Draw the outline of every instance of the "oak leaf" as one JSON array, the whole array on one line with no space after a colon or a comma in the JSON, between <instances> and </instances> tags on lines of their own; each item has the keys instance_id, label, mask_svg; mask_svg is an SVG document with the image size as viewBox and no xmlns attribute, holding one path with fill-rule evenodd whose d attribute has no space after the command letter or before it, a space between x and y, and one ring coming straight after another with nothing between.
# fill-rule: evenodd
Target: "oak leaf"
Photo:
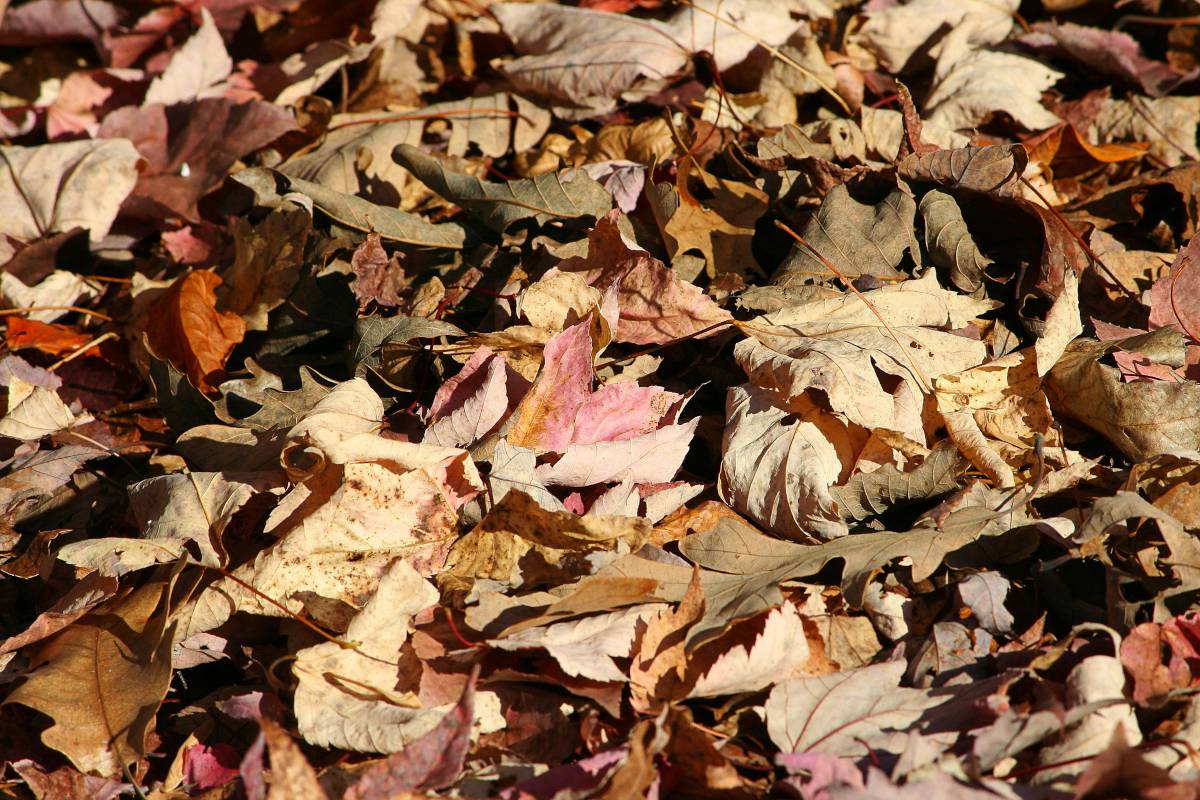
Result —
<instances>
[{"instance_id":1,"label":"oak leaf","mask_svg":"<svg viewBox=\"0 0 1200 800\"><path fill-rule=\"evenodd\" d=\"M215 290L222 282L220 277L208 270L196 270L177 279L152 305L146 332L150 348L158 356L169 361L186 374L193 385L204 392L213 391L216 381L234 347L244 339L246 324L238 315L218 310Z\"/></svg>"}]
</instances>

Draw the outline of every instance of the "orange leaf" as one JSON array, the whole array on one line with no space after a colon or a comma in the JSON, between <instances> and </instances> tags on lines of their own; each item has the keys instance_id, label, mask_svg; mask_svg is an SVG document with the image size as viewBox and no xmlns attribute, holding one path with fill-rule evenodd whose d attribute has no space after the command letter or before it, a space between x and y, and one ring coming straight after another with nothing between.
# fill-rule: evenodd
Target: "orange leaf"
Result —
<instances>
[{"instance_id":1,"label":"orange leaf","mask_svg":"<svg viewBox=\"0 0 1200 800\"><path fill-rule=\"evenodd\" d=\"M61 356L72 352L89 341L93 337L63 325L45 323L34 320L17 317L9 317L6 321L5 341L10 350L35 349L56 356Z\"/></svg>"},{"instance_id":2,"label":"orange leaf","mask_svg":"<svg viewBox=\"0 0 1200 800\"><path fill-rule=\"evenodd\" d=\"M169 361L186 374L192 383L201 391L208 392L215 388L210 381L223 367L232 350L245 336L245 323L238 315L217 310L214 289L222 283L221 278L209 270L196 270L178 279L153 305L146 331L151 349L159 357Z\"/></svg>"}]
</instances>

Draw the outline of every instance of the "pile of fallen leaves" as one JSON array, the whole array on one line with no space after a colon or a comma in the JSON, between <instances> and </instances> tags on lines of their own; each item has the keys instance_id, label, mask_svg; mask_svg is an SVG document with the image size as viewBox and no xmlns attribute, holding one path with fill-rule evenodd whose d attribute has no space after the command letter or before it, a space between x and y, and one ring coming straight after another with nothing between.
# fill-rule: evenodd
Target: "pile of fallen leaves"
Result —
<instances>
[{"instance_id":1,"label":"pile of fallen leaves","mask_svg":"<svg viewBox=\"0 0 1200 800\"><path fill-rule=\"evenodd\" d=\"M0 0L0 789L4 796L47 798L408 798L447 796L542 800L690 797L939 798L1200 798L1200 269L1200 10L1192 0L581 0L577 4L470 0Z\"/></svg>"}]
</instances>

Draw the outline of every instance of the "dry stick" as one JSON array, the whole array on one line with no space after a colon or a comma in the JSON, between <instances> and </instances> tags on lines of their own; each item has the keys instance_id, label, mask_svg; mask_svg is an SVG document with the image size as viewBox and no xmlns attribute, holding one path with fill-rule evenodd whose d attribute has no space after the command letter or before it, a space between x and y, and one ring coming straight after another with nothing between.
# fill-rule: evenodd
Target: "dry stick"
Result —
<instances>
[{"instance_id":1,"label":"dry stick","mask_svg":"<svg viewBox=\"0 0 1200 800\"><path fill-rule=\"evenodd\" d=\"M1066 220L1062 215L1034 185L1023 176L1019 176L1019 180L1032 191L1068 233L1079 245L1094 265L1098 266L1118 288L1128 297L1136 299L1136 297L1107 266Z\"/></svg>"},{"instance_id":2,"label":"dry stick","mask_svg":"<svg viewBox=\"0 0 1200 800\"><path fill-rule=\"evenodd\" d=\"M71 305L43 305L41 306L33 306L0 310L0 316L19 315L36 312L45 311L67 311L92 316L108 322L114 322L113 318L100 312L77 306Z\"/></svg>"},{"instance_id":3,"label":"dry stick","mask_svg":"<svg viewBox=\"0 0 1200 800\"><path fill-rule=\"evenodd\" d=\"M46 369L52 372L67 363L83 355L101 343L108 340L117 338L117 334L111 331L100 335L78 348Z\"/></svg>"},{"instance_id":4,"label":"dry stick","mask_svg":"<svg viewBox=\"0 0 1200 800\"><path fill-rule=\"evenodd\" d=\"M332 131L359 125L412 121L427 121L447 118L488 119L514 118L530 121L528 117L516 111L496 109L481 110L465 109L451 109L437 113L424 113L402 114L353 120L330 126L327 130Z\"/></svg>"},{"instance_id":5,"label":"dry stick","mask_svg":"<svg viewBox=\"0 0 1200 800\"><path fill-rule=\"evenodd\" d=\"M828 269L834 274L854 293L859 297L887 331L889 335L904 354L914 372L923 384L923 389L927 392L932 394L934 390L930 380L909 353L909 349L901 343L894 329L880 314L872 302L834 265L805 239L780 220L776 220L774 224L797 241L813 254Z\"/></svg>"}]
</instances>

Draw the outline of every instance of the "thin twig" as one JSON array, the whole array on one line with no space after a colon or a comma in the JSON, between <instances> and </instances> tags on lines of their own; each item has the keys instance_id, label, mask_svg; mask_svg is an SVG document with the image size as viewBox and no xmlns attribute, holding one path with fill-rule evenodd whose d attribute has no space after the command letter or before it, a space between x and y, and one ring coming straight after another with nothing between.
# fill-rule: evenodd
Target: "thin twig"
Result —
<instances>
[{"instance_id":1,"label":"thin twig","mask_svg":"<svg viewBox=\"0 0 1200 800\"><path fill-rule=\"evenodd\" d=\"M110 339L117 339L117 333L109 331L95 338L78 348L68 355L64 357L46 369L50 371L54 371L65 364L83 355L101 343Z\"/></svg>"},{"instance_id":2,"label":"thin twig","mask_svg":"<svg viewBox=\"0 0 1200 800\"><path fill-rule=\"evenodd\" d=\"M114 322L113 318L100 312L77 306L71 305L43 305L35 306L6 309L0 310L0 316L19 315L43 311L66 311L88 315L109 322Z\"/></svg>"}]
</instances>

